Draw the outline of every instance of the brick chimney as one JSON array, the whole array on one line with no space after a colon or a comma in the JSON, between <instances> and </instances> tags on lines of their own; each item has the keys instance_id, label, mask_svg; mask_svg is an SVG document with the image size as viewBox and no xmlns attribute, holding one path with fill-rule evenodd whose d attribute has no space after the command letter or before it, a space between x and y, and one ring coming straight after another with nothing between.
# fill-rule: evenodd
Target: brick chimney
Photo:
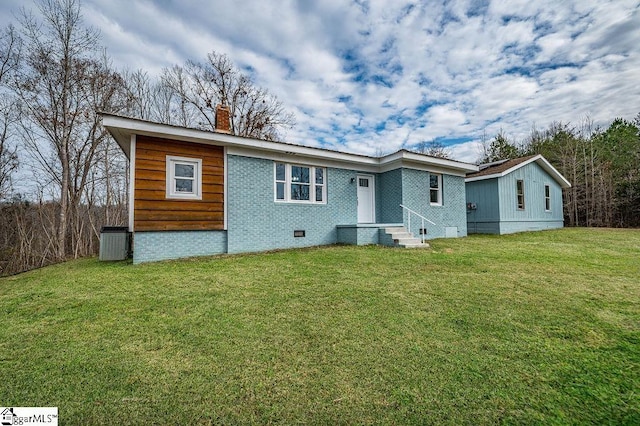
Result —
<instances>
[{"instance_id":1,"label":"brick chimney","mask_svg":"<svg viewBox=\"0 0 640 426\"><path fill-rule=\"evenodd\" d=\"M229 106L221 104L216 105L215 120L215 132L226 133L231 134L230 110Z\"/></svg>"}]
</instances>

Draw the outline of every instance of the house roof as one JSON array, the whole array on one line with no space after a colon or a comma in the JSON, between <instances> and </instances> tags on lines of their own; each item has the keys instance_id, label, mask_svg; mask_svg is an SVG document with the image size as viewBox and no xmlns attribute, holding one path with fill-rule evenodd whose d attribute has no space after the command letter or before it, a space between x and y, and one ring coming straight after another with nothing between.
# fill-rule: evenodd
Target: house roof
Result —
<instances>
[{"instance_id":1,"label":"house roof","mask_svg":"<svg viewBox=\"0 0 640 426\"><path fill-rule=\"evenodd\" d=\"M377 157L349 153L321 148L236 136L229 134L157 123L139 119L103 113L101 113L103 126L111 133L128 158L130 157L132 135L143 135L197 143L224 146L230 154L254 156L277 159L284 161L307 161L338 165L342 167L352 167L362 171L382 172L401 167L415 168L448 173L464 177L467 173L478 171L478 166L472 164L420 154L403 149L388 155Z\"/></svg>"},{"instance_id":2,"label":"house roof","mask_svg":"<svg viewBox=\"0 0 640 426\"><path fill-rule=\"evenodd\" d=\"M465 182L470 182L495 178L501 177L506 175L531 163L535 162L543 169L563 188L567 188L571 187L570 182L549 163L541 154L512 159L498 161L493 163L481 164L479 167L479 171L471 173L466 176Z\"/></svg>"}]
</instances>

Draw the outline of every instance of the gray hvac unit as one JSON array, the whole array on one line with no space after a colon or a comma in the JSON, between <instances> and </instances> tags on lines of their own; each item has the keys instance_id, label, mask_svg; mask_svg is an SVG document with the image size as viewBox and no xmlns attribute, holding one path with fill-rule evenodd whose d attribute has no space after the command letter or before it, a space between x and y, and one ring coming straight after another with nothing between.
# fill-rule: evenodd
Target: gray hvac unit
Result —
<instances>
[{"instance_id":1,"label":"gray hvac unit","mask_svg":"<svg viewBox=\"0 0 640 426\"><path fill-rule=\"evenodd\" d=\"M99 261L108 261L123 260L127 258L129 254L130 242L130 234L127 227L115 226L105 226L101 228L100 238Z\"/></svg>"}]
</instances>

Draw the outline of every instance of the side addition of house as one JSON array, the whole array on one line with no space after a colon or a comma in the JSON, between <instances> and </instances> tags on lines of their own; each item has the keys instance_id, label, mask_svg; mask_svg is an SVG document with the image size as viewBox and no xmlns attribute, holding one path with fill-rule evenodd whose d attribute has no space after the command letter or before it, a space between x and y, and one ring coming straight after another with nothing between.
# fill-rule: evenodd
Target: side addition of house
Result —
<instances>
[{"instance_id":1,"label":"side addition of house","mask_svg":"<svg viewBox=\"0 0 640 426\"><path fill-rule=\"evenodd\" d=\"M341 243L421 246L423 239L467 236L467 217L465 199L465 175L479 170L475 165L423 155L402 150L382 157L371 157L297 145L233 136L228 129L228 110L219 106L217 123L222 123L215 132L191 129L107 114L103 114L103 124L114 137L130 161L129 231L133 234L133 263L192 256L261 251Z\"/></svg>"},{"instance_id":2,"label":"side addition of house","mask_svg":"<svg viewBox=\"0 0 640 426\"><path fill-rule=\"evenodd\" d=\"M499 161L478 166L481 170L468 174L466 180L467 218L468 233L480 233L505 234L518 232L559 228L563 228L563 209L562 188L568 188L572 185L540 154L516 159Z\"/></svg>"}]
</instances>

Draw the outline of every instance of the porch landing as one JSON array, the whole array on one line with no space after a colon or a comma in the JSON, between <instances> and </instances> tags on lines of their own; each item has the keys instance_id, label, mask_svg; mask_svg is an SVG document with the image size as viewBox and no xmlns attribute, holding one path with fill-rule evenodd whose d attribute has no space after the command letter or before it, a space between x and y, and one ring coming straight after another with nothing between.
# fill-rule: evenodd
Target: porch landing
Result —
<instances>
[{"instance_id":1,"label":"porch landing","mask_svg":"<svg viewBox=\"0 0 640 426\"><path fill-rule=\"evenodd\" d=\"M337 225L337 242L341 244L361 245L376 244L409 248L429 247L428 243L422 243L420 239L415 238L412 234L408 232L402 223L360 223L362 224L342 225Z\"/></svg>"}]
</instances>

